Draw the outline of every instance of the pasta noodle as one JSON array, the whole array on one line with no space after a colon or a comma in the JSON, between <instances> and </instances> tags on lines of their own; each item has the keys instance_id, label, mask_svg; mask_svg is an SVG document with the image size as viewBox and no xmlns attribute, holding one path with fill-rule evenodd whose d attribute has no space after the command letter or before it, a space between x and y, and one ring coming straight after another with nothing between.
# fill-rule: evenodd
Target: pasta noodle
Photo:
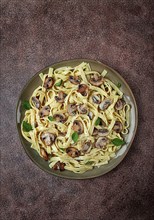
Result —
<instances>
[{"instance_id":1,"label":"pasta noodle","mask_svg":"<svg viewBox=\"0 0 154 220\"><path fill-rule=\"evenodd\" d=\"M56 69L50 68L47 74L40 73L40 77L42 81L42 85L35 89L29 100L30 107L25 111L25 115L21 127L21 131L24 138L31 143L31 147L36 150L41 157L48 161L50 168L62 171L65 169L77 173L83 173L96 167L100 167L109 162L124 143L124 135L128 134L130 119L129 120L130 106L125 102L122 91L112 82L106 78L107 71L104 69L102 73L91 70L90 65L84 62L75 67L63 67Z\"/></svg>"}]
</instances>

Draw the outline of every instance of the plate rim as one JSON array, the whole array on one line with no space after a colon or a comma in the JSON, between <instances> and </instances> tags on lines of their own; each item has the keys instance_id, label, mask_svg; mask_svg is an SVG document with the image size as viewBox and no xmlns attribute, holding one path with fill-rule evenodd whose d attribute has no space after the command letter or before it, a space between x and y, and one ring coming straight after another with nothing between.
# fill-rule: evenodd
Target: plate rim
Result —
<instances>
[{"instance_id":1,"label":"plate rim","mask_svg":"<svg viewBox=\"0 0 154 220\"><path fill-rule=\"evenodd\" d=\"M138 109L134 94L133 93L130 87L124 78L115 70L111 67L107 65L100 61L94 59L82 58L74 58L76 59L71 59L63 60L56 62L53 63L43 68L35 73L26 83L21 90L19 94L17 103L16 108L16 126L20 140L21 143L26 153L33 163L40 168L40 169L49 174L52 175L65 179L76 180L83 180L96 178L104 175L110 172L114 169L123 161L131 147L133 142L136 135L138 124ZM31 155L26 148L18 129L18 123L17 119L19 104L22 95L24 91L29 84L37 75L50 67L51 67L54 65L67 62L76 62L74 61L89 62L94 62L102 65L105 67L106 67L112 71L110 72L115 72L122 81L124 81L132 97L134 103L135 117L135 122L134 131L130 142L126 150L123 155L122 159L115 165L108 170L101 174L101 173L97 175L97 174L85 177L75 176L74 177L68 176L63 176L59 173L54 172L52 173L41 166Z\"/></svg>"}]
</instances>

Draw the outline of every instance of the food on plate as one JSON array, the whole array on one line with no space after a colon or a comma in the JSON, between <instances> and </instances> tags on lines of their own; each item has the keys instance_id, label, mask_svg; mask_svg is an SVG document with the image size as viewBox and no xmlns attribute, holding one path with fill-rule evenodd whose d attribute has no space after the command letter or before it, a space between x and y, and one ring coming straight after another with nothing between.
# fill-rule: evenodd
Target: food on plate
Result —
<instances>
[{"instance_id":1,"label":"food on plate","mask_svg":"<svg viewBox=\"0 0 154 220\"><path fill-rule=\"evenodd\" d=\"M116 84L107 78L107 71L104 69L101 74L95 70L92 70L88 63L84 62L75 67L65 66L57 69L49 68L46 74L40 73L41 82L39 87L34 90L29 100L25 100L22 107L26 110L24 116L21 126L22 134L27 141L31 143L31 147L37 151L40 156L49 163L49 167L54 170L58 170L62 171L67 170L77 173L83 173L94 168L107 164L110 160L116 156L116 152L125 144L125 136L129 131L129 122L130 106L124 98L124 93L120 90L121 84L116 85Z\"/></svg>"}]
</instances>

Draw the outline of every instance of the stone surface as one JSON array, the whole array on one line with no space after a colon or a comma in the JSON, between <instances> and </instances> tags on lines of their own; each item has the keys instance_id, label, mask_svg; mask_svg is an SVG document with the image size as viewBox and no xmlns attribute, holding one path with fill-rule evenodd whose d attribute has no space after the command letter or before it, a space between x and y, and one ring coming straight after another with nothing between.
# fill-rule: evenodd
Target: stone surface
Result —
<instances>
[{"instance_id":1,"label":"stone surface","mask_svg":"<svg viewBox=\"0 0 154 220\"><path fill-rule=\"evenodd\" d=\"M1 137L1 219L6 220L32 220L50 219L55 220L124 220L150 220L154 219L153 207L154 201L153 197L154 193L153 179L154 175L153 167L154 153L153 127L154 111L153 96L154 98L153 83L154 76L153 67L153 48L154 42L152 37L154 20L152 16L154 5L153 0L136 0L132 1L122 0L84 0L45 1L39 0L27 0L23 1L13 0L1 0L1 25L2 29L1 42ZM99 60L105 63L121 73L130 86L135 96L139 111L139 125L135 140L127 156L117 168L102 177L84 181L78 180L67 180L52 176L40 170L27 156L20 142L17 132L15 114L18 97L25 83L39 70L55 62L74 58L87 58Z\"/></svg>"}]
</instances>

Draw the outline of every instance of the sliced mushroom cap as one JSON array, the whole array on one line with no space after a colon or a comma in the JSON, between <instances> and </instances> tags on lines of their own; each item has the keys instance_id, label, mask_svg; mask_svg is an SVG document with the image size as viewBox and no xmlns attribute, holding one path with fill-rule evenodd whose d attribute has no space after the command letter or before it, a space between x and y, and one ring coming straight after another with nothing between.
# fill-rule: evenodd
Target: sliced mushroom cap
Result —
<instances>
[{"instance_id":1,"label":"sliced mushroom cap","mask_svg":"<svg viewBox=\"0 0 154 220\"><path fill-rule=\"evenodd\" d=\"M63 93L65 92L60 91L58 94L58 96L55 96L55 100L60 103L63 103L65 98L66 98L67 94Z\"/></svg>"},{"instance_id":2,"label":"sliced mushroom cap","mask_svg":"<svg viewBox=\"0 0 154 220\"><path fill-rule=\"evenodd\" d=\"M82 122L78 120L75 120L73 124L72 129L77 132L79 133L77 134L82 134L84 132L84 128Z\"/></svg>"},{"instance_id":3,"label":"sliced mushroom cap","mask_svg":"<svg viewBox=\"0 0 154 220\"><path fill-rule=\"evenodd\" d=\"M100 75L96 73L92 74L91 73L89 81L92 85L96 86L100 86L104 81L103 77Z\"/></svg>"},{"instance_id":4,"label":"sliced mushroom cap","mask_svg":"<svg viewBox=\"0 0 154 220\"><path fill-rule=\"evenodd\" d=\"M76 114L77 109L77 105L75 104L68 104L67 108L68 114L72 116Z\"/></svg>"},{"instance_id":5,"label":"sliced mushroom cap","mask_svg":"<svg viewBox=\"0 0 154 220\"><path fill-rule=\"evenodd\" d=\"M93 117L93 112L89 112L88 115L91 120Z\"/></svg>"},{"instance_id":6,"label":"sliced mushroom cap","mask_svg":"<svg viewBox=\"0 0 154 220\"><path fill-rule=\"evenodd\" d=\"M106 146L109 142L108 138L106 137L99 137L96 142L95 146L97 147L95 148L102 148Z\"/></svg>"},{"instance_id":7,"label":"sliced mushroom cap","mask_svg":"<svg viewBox=\"0 0 154 220\"><path fill-rule=\"evenodd\" d=\"M66 152L69 156L73 158L78 157L80 156L80 152L77 148L73 147L68 147L66 150Z\"/></svg>"},{"instance_id":8,"label":"sliced mushroom cap","mask_svg":"<svg viewBox=\"0 0 154 220\"><path fill-rule=\"evenodd\" d=\"M87 85L84 84L80 84L78 87L77 93L78 92L83 96L87 96L88 92L89 89Z\"/></svg>"},{"instance_id":9,"label":"sliced mushroom cap","mask_svg":"<svg viewBox=\"0 0 154 220\"><path fill-rule=\"evenodd\" d=\"M32 97L32 101L35 107L39 109L40 109L41 105L41 104L40 100L36 97Z\"/></svg>"},{"instance_id":10,"label":"sliced mushroom cap","mask_svg":"<svg viewBox=\"0 0 154 220\"><path fill-rule=\"evenodd\" d=\"M43 87L47 89L49 89L53 86L54 82L54 79L51 77L46 77L44 83Z\"/></svg>"},{"instance_id":11,"label":"sliced mushroom cap","mask_svg":"<svg viewBox=\"0 0 154 220\"><path fill-rule=\"evenodd\" d=\"M120 133L122 131L123 127L121 122L120 121L116 121L113 127L113 129L116 133Z\"/></svg>"},{"instance_id":12,"label":"sliced mushroom cap","mask_svg":"<svg viewBox=\"0 0 154 220\"><path fill-rule=\"evenodd\" d=\"M112 103L113 102L109 99L105 99L104 101L99 104L99 108L102 110L106 110Z\"/></svg>"},{"instance_id":13,"label":"sliced mushroom cap","mask_svg":"<svg viewBox=\"0 0 154 220\"><path fill-rule=\"evenodd\" d=\"M85 152L83 153L87 152L89 148L90 148L92 143L90 142L92 141L87 141L83 143L82 148L82 152Z\"/></svg>"},{"instance_id":14,"label":"sliced mushroom cap","mask_svg":"<svg viewBox=\"0 0 154 220\"><path fill-rule=\"evenodd\" d=\"M65 171L64 170L66 169L64 168L66 164L59 161L53 166L54 171L55 170Z\"/></svg>"},{"instance_id":15,"label":"sliced mushroom cap","mask_svg":"<svg viewBox=\"0 0 154 220\"><path fill-rule=\"evenodd\" d=\"M96 128L94 128L92 135L94 136L98 135L98 129Z\"/></svg>"},{"instance_id":16,"label":"sliced mushroom cap","mask_svg":"<svg viewBox=\"0 0 154 220\"><path fill-rule=\"evenodd\" d=\"M66 120L66 118L64 114L55 114L54 113L53 118L58 122L64 123Z\"/></svg>"},{"instance_id":17,"label":"sliced mushroom cap","mask_svg":"<svg viewBox=\"0 0 154 220\"><path fill-rule=\"evenodd\" d=\"M49 158L48 154L47 153L44 148L40 148L40 152L41 156L45 159L43 160L48 160Z\"/></svg>"},{"instance_id":18,"label":"sliced mushroom cap","mask_svg":"<svg viewBox=\"0 0 154 220\"><path fill-rule=\"evenodd\" d=\"M118 110L122 110L125 103L125 101L121 99L120 99L116 102L115 107L115 109Z\"/></svg>"},{"instance_id":19,"label":"sliced mushroom cap","mask_svg":"<svg viewBox=\"0 0 154 220\"><path fill-rule=\"evenodd\" d=\"M81 83L79 82L81 81L79 76L69 76L69 81L74 84L76 85Z\"/></svg>"},{"instance_id":20,"label":"sliced mushroom cap","mask_svg":"<svg viewBox=\"0 0 154 220\"><path fill-rule=\"evenodd\" d=\"M79 112L79 113L84 114L88 113L87 112L87 106L84 104L79 104L77 108Z\"/></svg>"},{"instance_id":21,"label":"sliced mushroom cap","mask_svg":"<svg viewBox=\"0 0 154 220\"><path fill-rule=\"evenodd\" d=\"M93 95L92 98L93 102L97 104L100 104L101 100L101 96L99 95Z\"/></svg>"},{"instance_id":22,"label":"sliced mushroom cap","mask_svg":"<svg viewBox=\"0 0 154 220\"><path fill-rule=\"evenodd\" d=\"M55 140L56 137L55 134L53 134L49 132L42 132L41 137L42 142L47 146L51 146Z\"/></svg>"},{"instance_id":23,"label":"sliced mushroom cap","mask_svg":"<svg viewBox=\"0 0 154 220\"><path fill-rule=\"evenodd\" d=\"M108 129L104 129L106 128L102 129L98 129L98 136L102 136L103 137L108 135L109 133Z\"/></svg>"},{"instance_id":24,"label":"sliced mushroom cap","mask_svg":"<svg viewBox=\"0 0 154 220\"><path fill-rule=\"evenodd\" d=\"M43 106L39 112L39 116L41 117L48 116L50 113L50 107L48 106L44 106L44 108Z\"/></svg>"}]
</instances>

